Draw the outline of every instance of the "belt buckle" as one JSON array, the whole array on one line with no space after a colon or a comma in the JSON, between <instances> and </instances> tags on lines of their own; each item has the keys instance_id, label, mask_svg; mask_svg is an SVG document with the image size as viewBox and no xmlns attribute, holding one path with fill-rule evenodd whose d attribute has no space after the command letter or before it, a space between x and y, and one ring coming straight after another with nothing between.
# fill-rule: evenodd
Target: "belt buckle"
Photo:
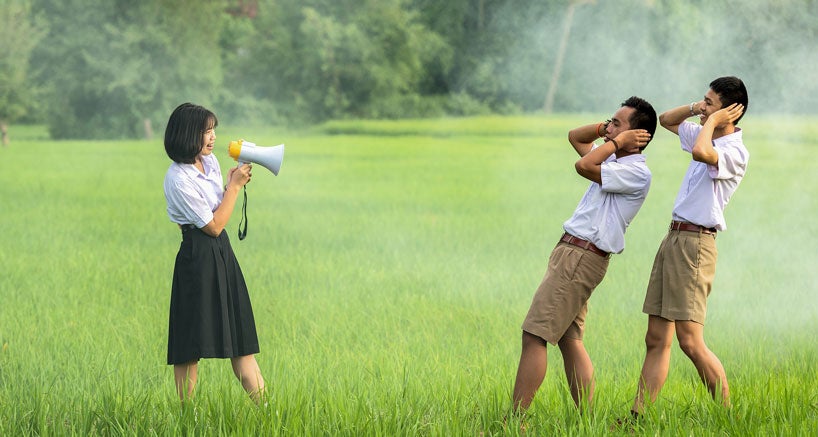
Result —
<instances>
[{"instance_id":1,"label":"belt buckle","mask_svg":"<svg viewBox=\"0 0 818 437\"><path fill-rule=\"evenodd\" d=\"M573 245L580 248L594 252L598 250L590 241L582 239L571 234L566 232L561 240L569 245Z\"/></svg>"},{"instance_id":2,"label":"belt buckle","mask_svg":"<svg viewBox=\"0 0 818 437\"><path fill-rule=\"evenodd\" d=\"M590 242L587 241L575 236L571 234L567 234L568 236L566 243L582 248L587 250L589 246Z\"/></svg>"}]
</instances>

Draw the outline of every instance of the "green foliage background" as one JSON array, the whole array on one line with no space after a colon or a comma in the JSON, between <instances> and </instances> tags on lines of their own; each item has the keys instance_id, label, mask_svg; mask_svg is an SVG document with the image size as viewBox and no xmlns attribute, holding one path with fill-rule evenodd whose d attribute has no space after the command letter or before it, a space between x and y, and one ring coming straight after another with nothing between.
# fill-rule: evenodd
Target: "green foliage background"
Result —
<instances>
[{"instance_id":1,"label":"green foliage background","mask_svg":"<svg viewBox=\"0 0 818 437\"><path fill-rule=\"evenodd\" d=\"M212 108L227 123L249 125L306 125L333 119L383 119L496 114L524 114L543 110L548 90L554 87L553 112L594 112L625 96L640 95L660 108L700 98L710 80L727 74L744 78L750 92L750 113L814 114L818 83L818 61L810 44L818 39L818 0L726 0L717 2L697 0L449 0L176 0L0 0L0 110L0 122L45 122L53 138L138 138L161 133L169 113L178 104L189 100ZM558 50L564 41L564 57Z\"/></svg>"}]
</instances>

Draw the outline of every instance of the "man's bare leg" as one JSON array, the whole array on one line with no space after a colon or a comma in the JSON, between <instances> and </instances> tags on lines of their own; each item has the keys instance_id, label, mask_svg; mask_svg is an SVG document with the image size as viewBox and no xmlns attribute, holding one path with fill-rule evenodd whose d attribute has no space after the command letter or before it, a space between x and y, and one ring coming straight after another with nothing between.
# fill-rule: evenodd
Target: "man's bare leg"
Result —
<instances>
[{"instance_id":1,"label":"man's bare leg","mask_svg":"<svg viewBox=\"0 0 818 437\"><path fill-rule=\"evenodd\" d=\"M541 338L527 332L523 331L522 336L522 350L514 387L513 396L513 401L514 409L518 411L524 411L528 409L533 399L545 376L547 368L547 342Z\"/></svg>"},{"instance_id":2,"label":"man's bare leg","mask_svg":"<svg viewBox=\"0 0 818 437\"><path fill-rule=\"evenodd\" d=\"M695 366L701 379L707 387L713 399L719 401L726 407L730 407L730 399L728 383L724 367L718 358L706 345L703 336L704 325L691 321L676 321L676 334L681 348Z\"/></svg>"},{"instance_id":3,"label":"man's bare leg","mask_svg":"<svg viewBox=\"0 0 818 437\"><path fill-rule=\"evenodd\" d=\"M592 363L582 341L578 339L573 339L563 338L558 343L563 357L565 373L575 405L579 407L584 399L589 407L592 402L594 387L593 373L594 371Z\"/></svg>"},{"instance_id":4,"label":"man's bare leg","mask_svg":"<svg viewBox=\"0 0 818 437\"><path fill-rule=\"evenodd\" d=\"M641 373L636 397L631 410L637 413L641 413L644 407L645 399L645 392L647 392L651 403L655 401L665 382L668 374L672 342L675 329L675 323L657 316L650 315L645 341L646 347L646 354Z\"/></svg>"}]
</instances>

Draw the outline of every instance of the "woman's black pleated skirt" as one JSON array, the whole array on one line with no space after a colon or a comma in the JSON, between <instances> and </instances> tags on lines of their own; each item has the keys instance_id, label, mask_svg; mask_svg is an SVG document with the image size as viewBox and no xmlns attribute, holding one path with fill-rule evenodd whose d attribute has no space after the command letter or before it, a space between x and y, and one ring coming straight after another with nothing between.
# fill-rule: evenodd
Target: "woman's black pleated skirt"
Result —
<instances>
[{"instance_id":1,"label":"woman's black pleated skirt","mask_svg":"<svg viewBox=\"0 0 818 437\"><path fill-rule=\"evenodd\" d=\"M219 237L214 238L195 228L183 231L183 239L176 259L173 277L169 323L168 351L167 364L183 364L203 358L229 358L259 353L258 340L253 313L245 281L226 232L222 232Z\"/></svg>"}]
</instances>

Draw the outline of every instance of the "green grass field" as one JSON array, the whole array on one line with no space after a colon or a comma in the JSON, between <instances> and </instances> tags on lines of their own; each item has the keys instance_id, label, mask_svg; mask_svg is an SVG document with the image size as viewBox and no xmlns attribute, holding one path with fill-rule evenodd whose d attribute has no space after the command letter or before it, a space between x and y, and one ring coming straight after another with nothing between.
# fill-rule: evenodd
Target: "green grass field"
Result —
<instances>
[{"instance_id":1,"label":"green grass field","mask_svg":"<svg viewBox=\"0 0 818 437\"><path fill-rule=\"evenodd\" d=\"M520 325L565 221L588 185L572 168L576 157L566 139L569 128L604 118L600 115L387 122L338 122L305 133L223 126L218 131L222 169L234 164L225 151L228 140L243 138L265 145L287 143L284 162L278 178L258 167L248 188L248 238L237 240L238 208L227 228L250 288L261 345L258 360L271 393L267 406L255 407L235 380L227 360L203 360L195 400L182 410L175 394L171 369L165 362L170 283L180 232L167 218L161 183L169 163L159 138L153 141L49 141L40 127L11 127L12 145L0 153L0 435L513 435L520 432L516 418L503 428L520 350ZM674 346L668 383L636 433L654 435L814 435L818 430L818 273L818 193L814 160L818 124L816 118L748 118L742 121L751 158L747 176L726 210L729 229L718 237L720 257L705 333L709 345L725 365L733 394L733 410L724 410L711 400L688 359ZM642 361L647 318L640 310L652 260L669 222L673 201L688 161L673 135L661 130L646 152L654 180L646 203L628 231L626 252L613 258L607 276L592 298L585 341L596 368L597 390L593 411L580 415L570 400L558 348L550 348L549 371L527 419L528 435L601 435L630 407Z\"/></svg>"}]
</instances>

